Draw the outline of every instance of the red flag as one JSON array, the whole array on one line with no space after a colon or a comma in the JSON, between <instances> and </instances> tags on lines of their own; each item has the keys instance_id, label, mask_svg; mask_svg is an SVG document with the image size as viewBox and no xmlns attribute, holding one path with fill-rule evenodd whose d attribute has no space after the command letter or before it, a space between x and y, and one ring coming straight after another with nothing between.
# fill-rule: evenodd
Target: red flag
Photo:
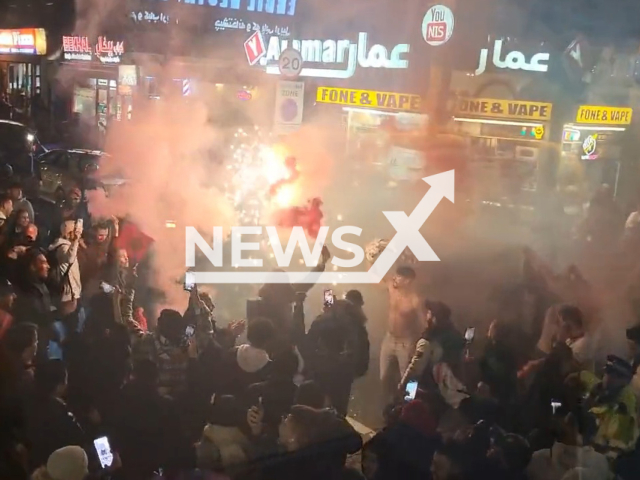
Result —
<instances>
[{"instance_id":1,"label":"red flag","mask_svg":"<svg viewBox=\"0 0 640 480\"><path fill-rule=\"evenodd\" d=\"M154 239L142 232L134 223L128 222L124 222L119 231L119 235L115 240L115 247L118 249L126 249L131 265L134 265L143 260L152 244L154 243Z\"/></svg>"},{"instance_id":2,"label":"red flag","mask_svg":"<svg viewBox=\"0 0 640 480\"><path fill-rule=\"evenodd\" d=\"M306 207L292 207L278 211L275 216L277 226L285 228L291 228L295 226L301 226L308 235L313 238L317 238L322 223L323 213L321 209L322 201L318 198L313 198Z\"/></svg>"}]
</instances>

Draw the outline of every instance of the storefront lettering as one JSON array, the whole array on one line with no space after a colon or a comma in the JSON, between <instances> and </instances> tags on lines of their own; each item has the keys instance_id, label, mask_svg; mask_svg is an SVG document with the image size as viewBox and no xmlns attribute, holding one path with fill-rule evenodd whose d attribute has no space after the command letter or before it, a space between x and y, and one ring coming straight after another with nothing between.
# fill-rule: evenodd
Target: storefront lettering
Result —
<instances>
[{"instance_id":1,"label":"storefront lettering","mask_svg":"<svg viewBox=\"0 0 640 480\"><path fill-rule=\"evenodd\" d=\"M408 69L408 60L402 57L410 51L410 44L398 44L389 52L385 45L375 44L368 48L368 34L360 31L357 43L353 43L349 40L290 40L272 36L269 40L266 53L260 59L261 65L266 67L267 74L280 74L277 64L282 51L290 47L300 52L304 62L328 64L347 64L344 70L326 68L304 67L299 76L330 78L350 78L355 72L357 65L367 68Z\"/></svg>"},{"instance_id":2,"label":"storefront lettering","mask_svg":"<svg viewBox=\"0 0 640 480\"><path fill-rule=\"evenodd\" d=\"M537 102L531 102L512 100L488 99L477 99L463 98L459 100L456 111L457 114L467 114L483 116L535 120L548 121L551 116L552 104Z\"/></svg>"},{"instance_id":3,"label":"storefront lettering","mask_svg":"<svg viewBox=\"0 0 640 480\"><path fill-rule=\"evenodd\" d=\"M527 62L524 54L517 51L512 51L506 56L505 60L501 60L503 40L496 40L494 44L492 60L496 68L503 69L521 70L535 72L548 72L548 65L540 62L547 62L550 57L550 53L540 53L536 54L532 57L530 62ZM482 49L480 53L479 65L475 72L475 75L480 75L486 71L489 49Z\"/></svg>"},{"instance_id":4,"label":"storefront lettering","mask_svg":"<svg viewBox=\"0 0 640 480\"><path fill-rule=\"evenodd\" d=\"M226 18L222 20L216 20L214 25L215 31L236 30L246 30L246 32L258 31L265 35L275 35L279 37L289 37L289 27L271 26L265 23L261 25L255 22L245 21L241 19L239 20L235 18Z\"/></svg>"},{"instance_id":5,"label":"storefront lettering","mask_svg":"<svg viewBox=\"0 0 640 480\"><path fill-rule=\"evenodd\" d=\"M632 109L628 107L587 106L580 106L577 113L576 118L577 123L599 124L620 125L627 125L631 123L632 115Z\"/></svg>"},{"instance_id":6,"label":"storefront lettering","mask_svg":"<svg viewBox=\"0 0 640 480\"><path fill-rule=\"evenodd\" d=\"M160 23L165 24L169 24L170 20L170 17L162 12L158 13L146 11L137 11L139 12L131 11L130 16L134 22L139 23L153 23L155 24Z\"/></svg>"},{"instance_id":7,"label":"storefront lettering","mask_svg":"<svg viewBox=\"0 0 640 480\"><path fill-rule=\"evenodd\" d=\"M388 92L382 92L362 90L328 87L319 87L317 91L316 101L322 103L327 103L372 108L398 110L416 112L420 111L421 97L417 95Z\"/></svg>"},{"instance_id":8,"label":"storefront lettering","mask_svg":"<svg viewBox=\"0 0 640 480\"><path fill-rule=\"evenodd\" d=\"M106 37L100 36L94 48L92 48L88 37L78 36L62 36L64 60L92 61L94 55L103 63L120 63L121 57L124 53L124 42L109 40Z\"/></svg>"},{"instance_id":9,"label":"storefront lettering","mask_svg":"<svg viewBox=\"0 0 640 480\"><path fill-rule=\"evenodd\" d=\"M177 0L177 2L187 5L194 5L215 7L236 10L241 10L241 3L245 5L243 9L250 12L259 12L278 15L294 16L296 7L296 0L207 0ZM157 0L166 2L170 0Z\"/></svg>"},{"instance_id":10,"label":"storefront lettering","mask_svg":"<svg viewBox=\"0 0 640 480\"><path fill-rule=\"evenodd\" d=\"M44 29L30 28L24 28L26 29L0 30L0 53L19 54L33 54L42 55L46 54L46 34Z\"/></svg>"}]
</instances>

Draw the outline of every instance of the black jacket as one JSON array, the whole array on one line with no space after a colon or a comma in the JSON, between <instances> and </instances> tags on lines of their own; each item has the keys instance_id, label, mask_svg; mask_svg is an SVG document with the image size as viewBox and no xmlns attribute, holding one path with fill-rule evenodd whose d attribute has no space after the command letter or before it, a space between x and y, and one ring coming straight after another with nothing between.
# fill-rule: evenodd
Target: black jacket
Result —
<instances>
[{"instance_id":1,"label":"black jacket","mask_svg":"<svg viewBox=\"0 0 640 480\"><path fill-rule=\"evenodd\" d=\"M363 472L369 480L392 480L396 478L406 480L431 480L430 470L433 454L441 443L440 435L427 436L410 426L403 423L399 423L383 430L377 434L364 446L362 456Z\"/></svg>"},{"instance_id":2,"label":"black jacket","mask_svg":"<svg viewBox=\"0 0 640 480\"><path fill-rule=\"evenodd\" d=\"M113 448L118 450L127 473L127 478L145 478L159 467L170 468L183 461L187 443L181 432L178 410L171 399L159 395L156 388L134 383L123 386L116 398L112 415L106 419L112 438Z\"/></svg>"},{"instance_id":3,"label":"black jacket","mask_svg":"<svg viewBox=\"0 0 640 480\"><path fill-rule=\"evenodd\" d=\"M51 297L47 285L43 282L22 282L18 285L16 301L14 307L15 317L18 322L29 322L34 323L40 327L49 327L53 322L54 318L51 310L52 306Z\"/></svg>"},{"instance_id":4,"label":"black jacket","mask_svg":"<svg viewBox=\"0 0 640 480\"><path fill-rule=\"evenodd\" d=\"M75 417L69 410L66 404L55 398L50 397L46 398L36 398L27 408L26 435L30 448L29 462L32 469L45 465L50 455L55 451L63 447L73 445L80 446L88 451L93 448L91 440L87 436Z\"/></svg>"}]
</instances>

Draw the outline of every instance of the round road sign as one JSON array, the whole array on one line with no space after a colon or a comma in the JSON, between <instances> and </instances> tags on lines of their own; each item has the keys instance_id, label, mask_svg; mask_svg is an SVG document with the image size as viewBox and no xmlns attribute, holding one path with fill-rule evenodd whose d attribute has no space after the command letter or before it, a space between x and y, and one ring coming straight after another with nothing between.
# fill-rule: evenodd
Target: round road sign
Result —
<instances>
[{"instance_id":1,"label":"round road sign","mask_svg":"<svg viewBox=\"0 0 640 480\"><path fill-rule=\"evenodd\" d=\"M293 78L299 75L302 69L303 61L300 52L292 48L288 48L282 52L279 59L279 67L281 74L285 77L289 78Z\"/></svg>"},{"instance_id":2,"label":"round road sign","mask_svg":"<svg viewBox=\"0 0 640 480\"><path fill-rule=\"evenodd\" d=\"M428 10L423 19L422 26L422 34L425 41L432 46L439 46L444 44L452 37L455 22L453 13L451 9L442 5L435 5Z\"/></svg>"}]
</instances>

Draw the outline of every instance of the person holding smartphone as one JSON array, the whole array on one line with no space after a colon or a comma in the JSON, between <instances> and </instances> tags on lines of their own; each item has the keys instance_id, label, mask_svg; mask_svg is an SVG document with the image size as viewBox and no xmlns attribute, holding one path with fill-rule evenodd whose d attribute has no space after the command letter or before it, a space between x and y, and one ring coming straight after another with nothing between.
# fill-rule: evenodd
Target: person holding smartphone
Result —
<instances>
[{"instance_id":1,"label":"person holding smartphone","mask_svg":"<svg viewBox=\"0 0 640 480\"><path fill-rule=\"evenodd\" d=\"M54 268L52 275L57 283L60 287L59 309L61 314L64 316L76 311L79 300L82 294L82 288L78 258L78 250L83 231L83 222L79 220L67 220L62 225L60 231L60 236L49 248L49 254L50 262Z\"/></svg>"}]
</instances>

